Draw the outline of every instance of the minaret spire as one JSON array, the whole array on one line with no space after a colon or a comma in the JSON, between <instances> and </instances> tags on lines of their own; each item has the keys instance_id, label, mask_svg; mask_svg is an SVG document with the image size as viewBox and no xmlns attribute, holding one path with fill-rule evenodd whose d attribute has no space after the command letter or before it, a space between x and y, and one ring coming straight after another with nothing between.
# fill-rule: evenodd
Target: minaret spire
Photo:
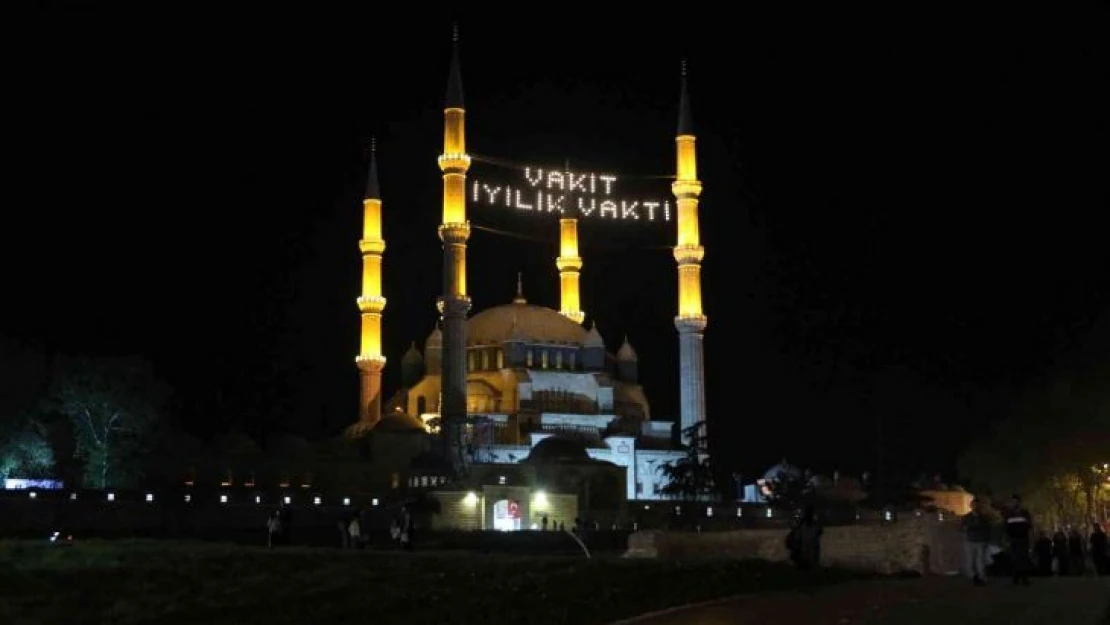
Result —
<instances>
[{"instance_id":1,"label":"minaret spire","mask_svg":"<svg viewBox=\"0 0 1110 625\"><path fill-rule=\"evenodd\" d=\"M370 147L370 162L365 195L364 199L381 199L379 184L378 172L376 158L376 137L372 137Z\"/></svg>"},{"instance_id":2,"label":"minaret spire","mask_svg":"<svg viewBox=\"0 0 1110 625\"><path fill-rule=\"evenodd\" d=\"M443 452L458 474L465 472L465 457L462 432L467 415L466 376L466 317L471 305L467 291L466 268L466 247L470 232L466 211L465 182L471 159L466 152L465 129L465 114L458 45L458 26L453 29L452 55L444 109L444 147L438 161L443 174L443 196L442 221L438 233L443 244L443 291L437 305L443 320L442 378L441 391L442 396Z\"/></svg>"},{"instance_id":3,"label":"minaret spire","mask_svg":"<svg viewBox=\"0 0 1110 625\"><path fill-rule=\"evenodd\" d=\"M694 136L694 130L692 116L690 110L690 102L687 84L687 63L684 57L681 64L681 86L679 110L679 117L677 133L678 136Z\"/></svg>"},{"instance_id":4,"label":"minaret spire","mask_svg":"<svg viewBox=\"0 0 1110 625\"><path fill-rule=\"evenodd\" d=\"M682 69L678 127L676 139L676 177L671 187L678 204L677 242L674 251L678 272L679 301L675 324L679 334L680 372L680 424L683 432L682 441L687 444L691 442L685 433L689 427L705 423L705 406L703 336L708 321L702 310L701 283L700 273L704 250L700 243L698 207L702 184L698 179L694 132L688 94L686 63L683 59Z\"/></svg>"},{"instance_id":5,"label":"minaret spire","mask_svg":"<svg viewBox=\"0 0 1110 625\"><path fill-rule=\"evenodd\" d=\"M459 57L459 33L458 24L454 22L452 36L452 57L450 67L445 100L445 108L464 108L464 95Z\"/></svg>"},{"instance_id":6,"label":"minaret spire","mask_svg":"<svg viewBox=\"0 0 1110 625\"><path fill-rule=\"evenodd\" d=\"M376 142L372 137L370 149L371 154L365 196L363 202L363 234L359 244L363 259L362 294L356 299L361 315L360 351L356 359L360 380L359 422L349 430L349 434L357 436L374 427L381 418L381 376L386 360L382 352L381 320L386 301L382 293L381 271L385 242L382 236L382 203L378 180L376 160Z\"/></svg>"},{"instance_id":7,"label":"minaret spire","mask_svg":"<svg viewBox=\"0 0 1110 625\"><path fill-rule=\"evenodd\" d=\"M516 294L512 302L515 304L525 304L528 302L524 296L523 291L522 272L518 270L517 277L517 281Z\"/></svg>"}]
</instances>

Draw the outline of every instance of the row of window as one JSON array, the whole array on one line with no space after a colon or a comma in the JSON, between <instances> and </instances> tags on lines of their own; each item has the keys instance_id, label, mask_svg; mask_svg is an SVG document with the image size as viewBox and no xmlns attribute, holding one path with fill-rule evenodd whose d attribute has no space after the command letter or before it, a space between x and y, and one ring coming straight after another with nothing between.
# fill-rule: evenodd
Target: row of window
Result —
<instances>
[{"instance_id":1,"label":"row of window","mask_svg":"<svg viewBox=\"0 0 1110 625\"><path fill-rule=\"evenodd\" d=\"M526 351L526 368L533 368L538 367L544 369L552 368L559 369L576 370L576 352L572 351L552 349L537 349L533 348ZM481 350L469 350L468 355L468 371L483 370L490 370L492 352L495 364L494 369L504 369L504 354L502 349L483 349Z\"/></svg>"}]
</instances>

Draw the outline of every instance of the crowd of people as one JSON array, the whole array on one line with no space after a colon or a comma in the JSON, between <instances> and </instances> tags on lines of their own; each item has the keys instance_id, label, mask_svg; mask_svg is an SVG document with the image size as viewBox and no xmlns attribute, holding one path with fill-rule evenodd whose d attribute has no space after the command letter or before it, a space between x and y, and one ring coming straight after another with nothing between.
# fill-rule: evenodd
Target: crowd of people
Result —
<instances>
[{"instance_id":1,"label":"crowd of people","mask_svg":"<svg viewBox=\"0 0 1110 625\"><path fill-rule=\"evenodd\" d=\"M996 532L996 526L985 502L977 497L972 503L972 510L962 518L966 547L968 575L976 586L986 585L988 567L992 562L992 554L1002 551L997 545L1004 539L1007 546L1013 584L1030 585L1030 576L1080 576L1090 573L1101 576L1110 575L1110 554L1107 543L1107 535L1099 522L1092 523L1090 534L1086 537L1076 526L1056 528L1050 538L1048 531L1040 530L1033 541L1033 517L1023 505L1019 496L1014 494L1007 503L1002 514L1001 532Z\"/></svg>"}]
</instances>

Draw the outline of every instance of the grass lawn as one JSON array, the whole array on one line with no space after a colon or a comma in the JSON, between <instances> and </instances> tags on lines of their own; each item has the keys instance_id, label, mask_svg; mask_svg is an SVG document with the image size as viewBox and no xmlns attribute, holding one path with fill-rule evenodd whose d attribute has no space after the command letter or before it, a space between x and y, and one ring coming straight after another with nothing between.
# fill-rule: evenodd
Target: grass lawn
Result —
<instances>
[{"instance_id":1,"label":"grass lawn","mask_svg":"<svg viewBox=\"0 0 1110 625\"><path fill-rule=\"evenodd\" d=\"M335 625L342 623L491 623L604 623L656 609L740 593L788 589L808 585L800 575L785 565L753 561L669 561L482 555L463 552L406 553L295 548L269 549L196 542L165 542L141 540L103 541L90 540L65 547L30 541L0 541L0 623L161 623L243 624L248 623L304 623ZM854 577L848 573L828 572L823 582L841 581Z\"/></svg>"}]
</instances>

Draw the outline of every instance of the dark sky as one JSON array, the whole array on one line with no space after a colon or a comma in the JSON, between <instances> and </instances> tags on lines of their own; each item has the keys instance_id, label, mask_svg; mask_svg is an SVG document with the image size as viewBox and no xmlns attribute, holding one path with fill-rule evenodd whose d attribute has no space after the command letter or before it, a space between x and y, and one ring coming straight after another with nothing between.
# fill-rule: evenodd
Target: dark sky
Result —
<instances>
[{"instance_id":1,"label":"dark sky","mask_svg":"<svg viewBox=\"0 0 1110 625\"><path fill-rule=\"evenodd\" d=\"M1007 397L1059 357L1059 346L1110 307L1106 224L1110 89L1103 15L1079 16L1066 28L1017 29L938 26L898 19L898 28L873 29L866 20L818 29L765 22L741 12L738 17L541 18L464 14L460 20L471 154L514 162L575 164L628 176L653 193L666 193L673 165L679 58L688 55L701 167L708 406L716 456L749 473L783 456L820 468L873 469L880 417L885 466L908 473L948 469L955 453ZM198 436L238 427L256 436L286 428L312 437L335 431L355 419L360 223L368 137L377 134L385 216L387 390L396 388L403 349L429 332L440 287L440 149L451 18L417 14L387 19L372 13L140 13L90 8L29 14L18 21L19 54L8 58L6 132L10 179L4 233L4 332L65 352L142 354L178 390L178 418ZM678 395L673 228L583 223L583 303L613 350L626 332L641 356L641 375L657 418L676 416ZM509 301L521 270L530 301L557 308L556 223L471 205L473 225L516 233L516 238L476 228L470 247L470 284L476 310Z\"/></svg>"}]
</instances>

